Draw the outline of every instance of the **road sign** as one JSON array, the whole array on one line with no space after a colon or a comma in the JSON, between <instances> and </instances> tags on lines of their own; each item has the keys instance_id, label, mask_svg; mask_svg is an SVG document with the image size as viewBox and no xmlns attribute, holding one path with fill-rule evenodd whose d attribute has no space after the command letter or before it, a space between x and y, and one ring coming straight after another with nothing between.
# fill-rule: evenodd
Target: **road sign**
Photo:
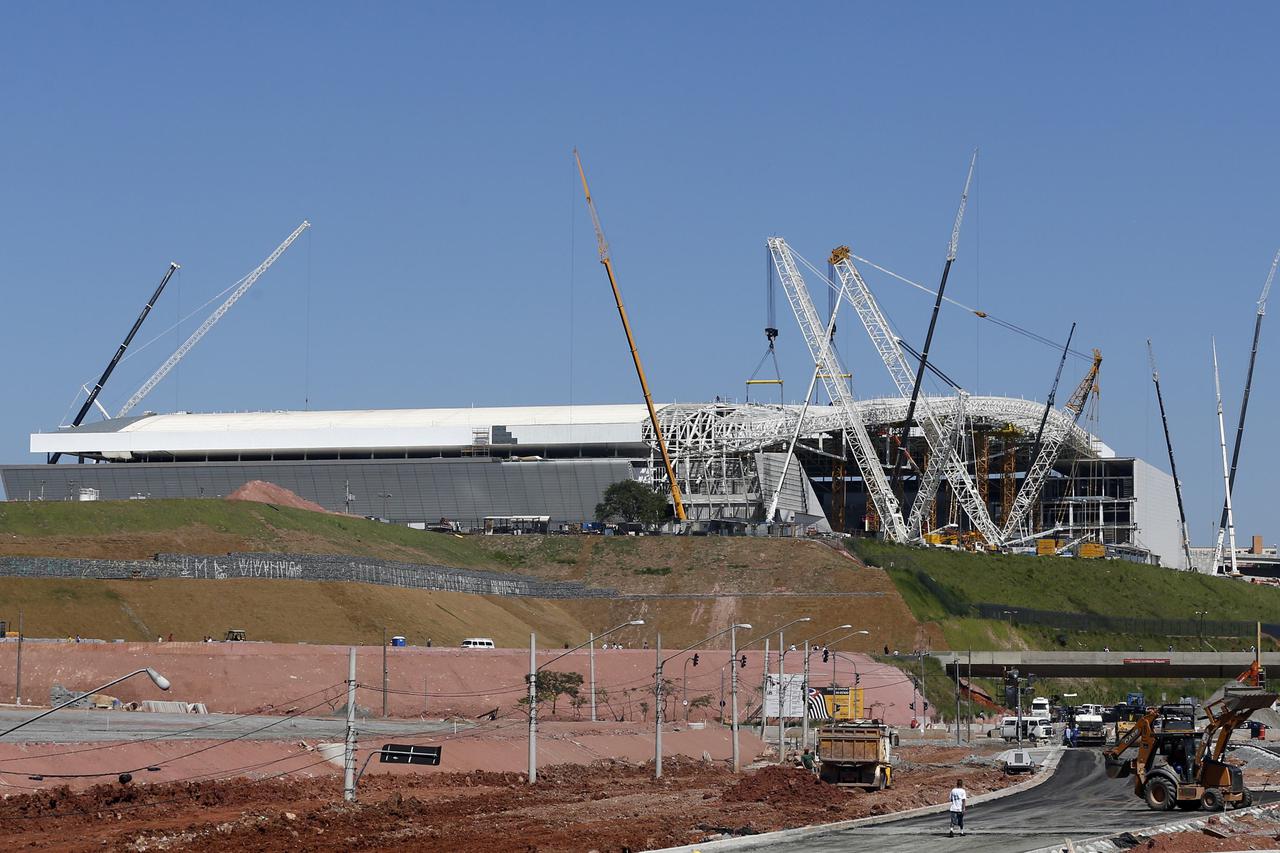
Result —
<instances>
[{"instance_id":1,"label":"road sign","mask_svg":"<svg viewBox=\"0 0 1280 853\"><path fill-rule=\"evenodd\" d=\"M384 744L380 753L379 759L381 763L396 763L438 766L440 764L442 748L438 746L432 746L397 744Z\"/></svg>"}]
</instances>

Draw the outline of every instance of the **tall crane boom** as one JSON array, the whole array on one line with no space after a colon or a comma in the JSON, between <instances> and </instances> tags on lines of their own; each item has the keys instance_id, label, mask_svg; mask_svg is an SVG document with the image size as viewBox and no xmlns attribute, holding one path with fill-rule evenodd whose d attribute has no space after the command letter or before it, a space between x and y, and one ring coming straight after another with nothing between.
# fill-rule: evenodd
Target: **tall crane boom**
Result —
<instances>
[{"instance_id":1,"label":"tall crane boom","mask_svg":"<svg viewBox=\"0 0 1280 853\"><path fill-rule=\"evenodd\" d=\"M600 262L604 267L614 295L617 309L625 332L635 368L649 414L650 420L668 478L674 511L678 520L686 521L686 512L679 486L648 386L639 354L613 270L608 244L590 192L578 152L574 149L574 155L597 240Z\"/></svg>"},{"instance_id":2,"label":"tall crane boom","mask_svg":"<svg viewBox=\"0 0 1280 853\"><path fill-rule=\"evenodd\" d=\"M1161 390L1159 375L1153 353L1152 342L1148 338L1147 343L1150 365L1166 442L1178 509L1184 556L1186 560L1186 567L1189 571L1194 568L1191 559L1188 530L1181 487L1177 472L1170 432Z\"/></svg>"},{"instance_id":3,"label":"tall crane boom","mask_svg":"<svg viewBox=\"0 0 1280 853\"><path fill-rule=\"evenodd\" d=\"M821 365L820 375L830 399L836 403L847 441L865 483L868 496L882 520L886 534L892 542L906 543L910 537L902 515L899 502L893 493L863 419L849 388L841 379L843 371L789 247L781 237L770 237L768 243L779 278L815 363Z\"/></svg>"},{"instance_id":4,"label":"tall crane boom","mask_svg":"<svg viewBox=\"0 0 1280 853\"><path fill-rule=\"evenodd\" d=\"M899 451L894 462L892 482L896 494L901 495L899 479L924 376L927 368L929 354L950 270L957 254L959 235L978 153L975 149L972 157L954 224L941 279L924 342L899 442Z\"/></svg>"},{"instance_id":5,"label":"tall crane boom","mask_svg":"<svg viewBox=\"0 0 1280 853\"><path fill-rule=\"evenodd\" d=\"M1037 453L1036 452L1021 487L1018 491L1003 530L1003 540L1009 540L1019 528L1038 497L1049 472L1057 461L1062 447L1083 412L1089 396L1097 391L1097 382L1102 356L1098 349L1094 349L1091 366L1065 405L1065 409L1071 416L1070 421L1044 428Z\"/></svg>"},{"instance_id":6,"label":"tall crane boom","mask_svg":"<svg viewBox=\"0 0 1280 853\"><path fill-rule=\"evenodd\" d=\"M1242 443L1243 433L1258 349L1262 323L1270 290L1280 261L1280 251L1277 251L1257 304L1253 337L1250 357L1231 458L1228 485L1229 490L1233 490ZM1215 552L1220 552L1222 540L1228 524L1228 507L1224 499Z\"/></svg>"},{"instance_id":7,"label":"tall crane boom","mask_svg":"<svg viewBox=\"0 0 1280 853\"><path fill-rule=\"evenodd\" d=\"M228 298L224 301L129 399L119 411L117 417L124 416L152 391L199 341L252 286L310 225L309 221L304 221L262 263L244 278Z\"/></svg>"},{"instance_id":8,"label":"tall crane boom","mask_svg":"<svg viewBox=\"0 0 1280 853\"><path fill-rule=\"evenodd\" d=\"M853 263L848 247L842 246L833 251L831 259L841 283L842 293L852 304L896 387L902 396L908 396L914 386L913 373L902 352L904 345L894 334L886 318L857 267ZM998 543L1000 534L971 475L955 451L955 443L943 440L944 429L934 412L928 396L921 394L918 399L919 418L931 455L930 468L941 465L957 499L976 528L993 544ZM909 526L916 537L922 532L922 526L916 526L923 518L923 512L933 498L940 480L926 477L922 482L910 515ZM958 416L964 408L957 408Z\"/></svg>"},{"instance_id":9,"label":"tall crane boom","mask_svg":"<svg viewBox=\"0 0 1280 853\"><path fill-rule=\"evenodd\" d=\"M82 423L89 410L95 403L104 385L120 362L133 339L173 275L181 267L176 262L172 262L155 291L145 305L121 344L92 389L88 393L86 399L73 420L70 426L75 427ZM55 464L59 461L61 453L54 453L49 460L49 464Z\"/></svg>"},{"instance_id":10,"label":"tall crane boom","mask_svg":"<svg viewBox=\"0 0 1280 853\"><path fill-rule=\"evenodd\" d=\"M1223 470L1226 513L1226 530L1229 540L1231 575L1238 574L1234 520L1232 505L1232 492L1228 464L1223 416L1223 407L1220 384L1218 360L1216 352L1216 340L1211 339L1213 368L1214 372L1217 418L1220 436L1220 446ZM1213 557L1213 572L1217 572L1222 560L1222 533L1220 529Z\"/></svg>"}]
</instances>

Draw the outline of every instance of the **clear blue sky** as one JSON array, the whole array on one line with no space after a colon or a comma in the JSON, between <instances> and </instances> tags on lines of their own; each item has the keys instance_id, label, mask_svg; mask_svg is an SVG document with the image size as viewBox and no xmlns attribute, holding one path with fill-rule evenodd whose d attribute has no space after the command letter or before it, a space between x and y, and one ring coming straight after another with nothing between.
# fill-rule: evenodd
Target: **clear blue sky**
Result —
<instances>
[{"instance_id":1,"label":"clear blue sky","mask_svg":"<svg viewBox=\"0 0 1280 853\"><path fill-rule=\"evenodd\" d=\"M1219 336L1230 425L1239 401L1256 299L1279 241L1274 38L1280 15L1274 4L599 4L38 4L9 5L1 32L0 252L6 362L0 374L0 460L29 462L28 432L57 426L80 382L93 380L171 260L184 266L138 339L145 342L248 271L305 217L315 225L146 403L155 410L348 408L636 401L637 389L572 169L571 147L582 150L656 396L665 401L739 397L764 348L764 238L779 233L816 263L838 242L917 281L936 283L970 150L982 149L977 180L949 293L1057 340L1078 320L1077 347L1104 350L1100 434L1116 449L1168 467L1146 363L1145 338L1156 344L1196 541L1206 540L1221 500L1208 339ZM941 319L934 356L971 391L1044 398L1056 363L1053 351L949 309ZM1280 327L1265 330L1237 496L1240 531L1280 538L1272 509L1279 462L1267 452L1267 435L1280 413ZM868 278L902 332L919 345L932 300L876 274ZM889 381L849 316L840 333L860 397L887 392ZM119 370L103 399L114 410L181 340L173 331ZM802 394L809 370L794 320L779 299L780 353L791 399ZM1085 366L1073 359L1063 383L1069 391Z\"/></svg>"}]
</instances>

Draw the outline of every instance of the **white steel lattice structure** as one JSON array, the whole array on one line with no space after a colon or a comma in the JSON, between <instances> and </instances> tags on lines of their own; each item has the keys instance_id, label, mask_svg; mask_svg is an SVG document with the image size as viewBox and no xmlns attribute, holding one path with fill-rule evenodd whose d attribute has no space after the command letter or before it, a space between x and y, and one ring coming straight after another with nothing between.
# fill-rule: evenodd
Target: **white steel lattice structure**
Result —
<instances>
[{"instance_id":1,"label":"white steel lattice structure","mask_svg":"<svg viewBox=\"0 0 1280 853\"><path fill-rule=\"evenodd\" d=\"M928 487L919 491L910 512L908 526L912 539L919 539L924 532L921 523L924 513L935 495L944 473L963 509L975 526L989 542L999 541L1000 533L978 491L973 477L958 458L954 440L948 443L944 439L944 429L928 396L921 393L917 403L916 414L930 450L929 468L943 467L938 476L926 476L925 482ZM897 340L865 281L851 260L845 246L833 255L835 270L841 282L841 291L852 304L896 387L904 398L911 395L915 380ZM962 418L964 408L962 399L956 408ZM955 433L962 425L954 425L947 432Z\"/></svg>"},{"instance_id":2,"label":"white steel lattice structure","mask_svg":"<svg viewBox=\"0 0 1280 853\"><path fill-rule=\"evenodd\" d=\"M906 542L910 537L899 503L890 486L877 451L871 439L850 388L840 378L844 371L825 332L827 327L822 323L786 242L781 237L773 237L767 240L774 265L815 363L821 368L820 378L842 421L846 440L889 538L897 542Z\"/></svg>"}]
</instances>

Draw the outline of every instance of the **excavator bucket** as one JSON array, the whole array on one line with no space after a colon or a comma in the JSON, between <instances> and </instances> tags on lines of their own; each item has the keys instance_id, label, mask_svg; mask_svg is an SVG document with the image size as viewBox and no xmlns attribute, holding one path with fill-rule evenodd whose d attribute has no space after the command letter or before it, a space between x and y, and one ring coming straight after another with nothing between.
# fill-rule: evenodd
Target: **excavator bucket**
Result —
<instances>
[{"instance_id":1,"label":"excavator bucket","mask_svg":"<svg viewBox=\"0 0 1280 853\"><path fill-rule=\"evenodd\" d=\"M1109 756L1104 758L1106 774L1110 779L1124 778L1130 775L1132 770L1132 762L1129 760L1113 758Z\"/></svg>"}]
</instances>

